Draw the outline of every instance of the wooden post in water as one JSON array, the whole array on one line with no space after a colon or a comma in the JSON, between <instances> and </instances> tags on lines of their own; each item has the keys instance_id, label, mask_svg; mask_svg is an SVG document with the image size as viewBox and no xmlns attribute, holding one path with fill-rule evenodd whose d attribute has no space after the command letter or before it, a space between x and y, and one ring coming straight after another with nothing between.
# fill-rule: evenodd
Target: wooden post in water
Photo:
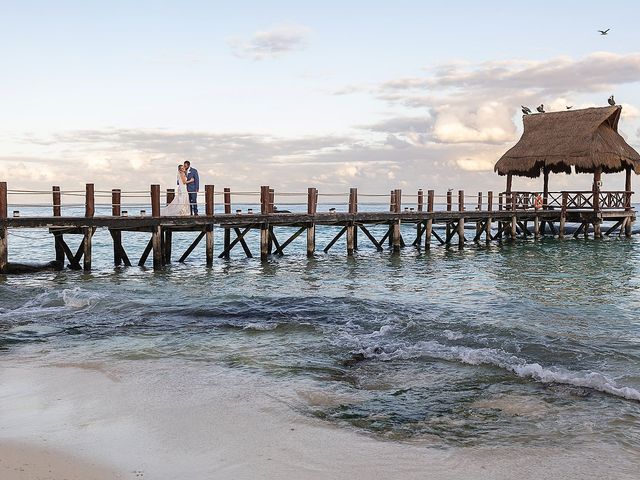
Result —
<instances>
[{"instance_id":1,"label":"wooden post in water","mask_svg":"<svg viewBox=\"0 0 640 480\"><path fill-rule=\"evenodd\" d=\"M265 260L268 258L269 250L269 225L267 221L265 221L261 224L260 231L260 244L261 260ZM261 186L261 213L265 215L269 214L269 206L271 198L271 194L269 186Z\"/></svg>"},{"instance_id":2,"label":"wooden post in water","mask_svg":"<svg viewBox=\"0 0 640 480\"><path fill-rule=\"evenodd\" d=\"M423 222L419 221L416 225L416 240L415 244L418 248L422 245ZM422 189L419 189L417 196L417 212L423 212L424 208L424 194Z\"/></svg>"},{"instance_id":3,"label":"wooden post in water","mask_svg":"<svg viewBox=\"0 0 640 480\"><path fill-rule=\"evenodd\" d=\"M593 225L594 227L594 238L598 239L602 238L601 225L600 193L600 189L602 168L601 167L597 167L594 173L593 190L593 197L594 219Z\"/></svg>"},{"instance_id":4,"label":"wooden post in water","mask_svg":"<svg viewBox=\"0 0 640 480\"><path fill-rule=\"evenodd\" d=\"M510 209L513 213L511 219L511 240L515 240L517 232L517 226L516 205L516 201L512 192L507 193L507 205L510 205Z\"/></svg>"},{"instance_id":5,"label":"wooden post in water","mask_svg":"<svg viewBox=\"0 0 640 480\"><path fill-rule=\"evenodd\" d=\"M154 270L160 270L163 265L162 238L162 228L159 224L152 227L152 238L153 260L153 266ZM152 214L153 219L160 219L160 185L155 184L150 187Z\"/></svg>"},{"instance_id":6,"label":"wooden post in water","mask_svg":"<svg viewBox=\"0 0 640 480\"><path fill-rule=\"evenodd\" d=\"M209 224L205 226L206 236L206 264L209 268L213 265L214 243L213 224ZM207 217L209 218L213 217L215 208L214 201L214 193L215 188L214 185L205 185L205 212Z\"/></svg>"},{"instance_id":7,"label":"wooden post in water","mask_svg":"<svg viewBox=\"0 0 640 480\"><path fill-rule=\"evenodd\" d=\"M8 261L8 231L5 223L0 226L0 273L4 273L7 269ZM0 182L0 222L7 219L8 215L8 191L6 182Z\"/></svg>"},{"instance_id":8,"label":"wooden post in water","mask_svg":"<svg viewBox=\"0 0 640 480\"><path fill-rule=\"evenodd\" d=\"M625 211L630 212L632 208L632 178L631 176L632 170L630 166L627 166L625 170ZM632 231L632 217L627 217L626 219L624 231L627 238L631 237Z\"/></svg>"},{"instance_id":9,"label":"wooden post in water","mask_svg":"<svg viewBox=\"0 0 640 480\"><path fill-rule=\"evenodd\" d=\"M427 220L425 230L425 249L430 249L431 243L432 232L433 222L434 200L435 194L434 190L428 190L427 199L427 212L430 214Z\"/></svg>"},{"instance_id":10,"label":"wooden post in water","mask_svg":"<svg viewBox=\"0 0 640 480\"><path fill-rule=\"evenodd\" d=\"M231 193L230 188L226 187L223 190L224 212L226 214L231 214ZM224 228L224 252L227 252L222 256L227 259L230 257L229 250L230 244L231 242L230 237L230 233L231 233L229 228Z\"/></svg>"},{"instance_id":11,"label":"wooden post in water","mask_svg":"<svg viewBox=\"0 0 640 480\"><path fill-rule=\"evenodd\" d=\"M90 271L92 266L92 236L94 231L92 227L83 227L83 269L86 271ZM94 217L95 211L95 203L94 184L86 184L85 207L85 217L90 218Z\"/></svg>"},{"instance_id":12,"label":"wooden post in water","mask_svg":"<svg viewBox=\"0 0 640 480\"><path fill-rule=\"evenodd\" d=\"M64 248L61 241L63 238L63 233L54 233L54 245L56 257L56 262L63 266L65 261L65 257ZM59 186L52 186L52 201L53 217L61 217L61 194Z\"/></svg>"},{"instance_id":13,"label":"wooden post in water","mask_svg":"<svg viewBox=\"0 0 640 480\"><path fill-rule=\"evenodd\" d=\"M458 238L458 245L461 250L464 246L465 239L464 230L465 221L464 216L465 207L464 200L465 196L464 195L464 190L459 190L458 195L458 211L460 214L458 222L457 230Z\"/></svg>"},{"instance_id":14,"label":"wooden post in water","mask_svg":"<svg viewBox=\"0 0 640 480\"><path fill-rule=\"evenodd\" d=\"M315 215L317 212L317 204L318 194L317 189L313 187L308 187L307 210L307 214L316 216ZM314 254L316 245L315 244L315 222L310 222L307 227L307 256L311 258Z\"/></svg>"},{"instance_id":15,"label":"wooden post in water","mask_svg":"<svg viewBox=\"0 0 640 480\"><path fill-rule=\"evenodd\" d=\"M452 192L450 188L447 192L446 199L446 208L447 212L453 211L452 210ZM451 223L448 219L446 222L446 235L445 240L448 246L449 242L448 240L451 236Z\"/></svg>"},{"instance_id":16,"label":"wooden post in water","mask_svg":"<svg viewBox=\"0 0 640 480\"><path fill-rule=\"evenodd\" d=\"M401 221L397 219L393 220L392 227L392 246L394 252L399 252L401 247ZM394 194L395 202L395 213L401 213L402 203L402 193L401 189L396 189Z\"/></svg>"},{"instance_id":17,"label":"wooden post in water","mask_svg":"<svg viewBox=\"0 0 640 480\"><path fill-rule=\"evenodd\" d=\"M172 255L172 232L168 227L163 230L163 252L164 250L163 260L164 264L170 264ZM175 198L175 189L171 188L166 189L166 205L169 205Z\"/></svg>"},{"instance_id":18,"label":"wooden post in water","mask_svg":"<svg viewBox=\"0 0 640 480\"><path fill-rule=\"evenodd\" d=\"M563 190L562 195L562 201L560 221L559 230L559 239L563 239L565 235L565 229L567 212L568 196L568 192Z\"/></svg>"},{"instance_id":19,"label":"wooden post in water","mask_svg":"<svg viewBox=\"0 0 640 480\"><path fill-rule=\"evenodd\" d=\"M493 191L489 191L487 194L487 208L488 214L485 226L485 239L487 244L491 242L492 221L493 203Z\"/></svg>"},{"instance_id":20,"label":"wooden post in water","mask_svg":"<svg viewBox=\"0 0 640 480\"><path fill-rule=\"evenodd\" d=\"M355 248L355 231L356 227L354 222L350 220L347 226L347 255L352 256L354 252ZM357 213L357 188L350 188L348 210L351 215Z\"/></svg>"},{"instance_id":21,"label":"wooden post in water","mask_svg":"<svg viewBox=\"0 0 640 480\"><path fill-rule=\"evenodd\" d=\"M121 230L112 230L110 231L113 241L114 263L115 266L119 266L122 264L121 245ZM112 202L112 216L117 217L121 216L121 189L112 189Z\"/></svg>"},{"instance_id":22,"label":"wooden post in water","mask_svg":"<svg viewBox=\"0 0 640 480\"><path fill-rule=\"evenodd\" d=\"M270 214L274 213L275 209L275 192L273 188L269 188L269 193L267 209L267 213ZM269 228L268 243L268 254L271 255L273 251L273 226L269 224L268 230Z\"/></svg>"},{"instance_id":23,"label":"wooden post in water","mask_svg":"<svg viewBox=\"0 0 640 480\"><path fill-rule=\"evenodd\" d=\"M482 192L478 192L477 204L476 209L477 212L481 212L482 210L483 196ZM476 237L479 241L479 235L481 234L482 228L482 220L480 219L476 221Z\"/></svg>"},{"instance_id":24,"label":"wooden post in water","mask_svg":"<svg viewBox=\"0 0 640 480\"><path fill-rule=\"evenodd\" d=\"M390 212L393 213L396 211L396 190L391 190L390 193ZM392 225L390 225L389 230L390 232L388 236L388 241L389 247L393 247L393 237L392 233L393 229Z\"/></svg>"}]
</instances>

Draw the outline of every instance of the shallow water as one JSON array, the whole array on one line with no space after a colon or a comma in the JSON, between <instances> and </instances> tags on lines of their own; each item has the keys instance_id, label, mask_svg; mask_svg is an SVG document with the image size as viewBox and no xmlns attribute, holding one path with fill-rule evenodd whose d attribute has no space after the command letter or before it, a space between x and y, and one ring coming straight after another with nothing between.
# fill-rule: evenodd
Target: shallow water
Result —
<instances>
[{"instance_id":1,"label":"shallow water","mask_svg":"<svg viewBox=\"0 0 640 480\"><path fill-rule=\"evenodd\" d=\"M113 269L109 235L99 230L94 240L94 271L89 274L70 271L0 278L0 356L6 361L33 358L43 361L107 361L173 358L205 368L212 364L223 365L240 375L250 372L274 383L284 400L304 414L384 438L448 445L562 444L598 441L629 448L640 448L640 324L636 311L640 306L639 275L640 240L612 239L602 241L549 239L490 246L470 246L462 251L437 247L426 253L407 246L400 255L375 251L362 237L356 257L346 258L342 239L331 252L307 260L302 239L295 242L286 256L264 262L235 255L229 262L217 259L212 269L206 269L200 247L185 265L174 264L161 274L137 267ZM50 260L54 248L45 230L15 232L10 238L12 260ZM138 257L148 239L144 234L124 234L130 257ZM184 250L194 235L174 235L174 253ZM331 239L329 229L321 229L319 246ZM406 225L402 233L410 240L413 229ZM251 247L258 245L255 234L249 239ZM216 231L217 253L222 235Z\"/></svg>"}]
</instances>

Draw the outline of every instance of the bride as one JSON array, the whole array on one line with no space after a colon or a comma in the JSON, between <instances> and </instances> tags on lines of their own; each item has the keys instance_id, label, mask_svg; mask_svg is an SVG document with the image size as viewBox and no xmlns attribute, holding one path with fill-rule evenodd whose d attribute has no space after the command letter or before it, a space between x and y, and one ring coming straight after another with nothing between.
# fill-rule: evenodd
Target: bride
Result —
<instances>
[{"instance_id":1,"label":"bride","mask_svg":"<svg viewBox=\"0 0 640 480\"><path fill-rule=\"evenodd\" d=\"M161 216L186 216L190 215L189 197L186 191L186 176L184 167L181 163L178 167L176 195L172 201L165 207L161 209Z\"/></svg>"}]
</instances>

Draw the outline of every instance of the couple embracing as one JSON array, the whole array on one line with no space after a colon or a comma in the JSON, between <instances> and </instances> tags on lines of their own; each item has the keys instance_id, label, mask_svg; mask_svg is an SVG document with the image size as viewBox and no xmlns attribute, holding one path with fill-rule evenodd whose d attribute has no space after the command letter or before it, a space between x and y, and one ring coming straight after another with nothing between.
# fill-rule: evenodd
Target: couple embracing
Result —
<instances>
[{"instance_id":1,"label":"couple embracing","mask_svg":"<svg viewBox=\"0 0 640 480\"><path fill-rule=\"evenodd\" d=\"M178 165L177 182L176 194L172 202L160 211L162 216L177 216L198 215L197 198L197 194L199 191L199 178L198 171L191 167L190 161L186 161L182 164Z\"/></svg>"}]
</instances>

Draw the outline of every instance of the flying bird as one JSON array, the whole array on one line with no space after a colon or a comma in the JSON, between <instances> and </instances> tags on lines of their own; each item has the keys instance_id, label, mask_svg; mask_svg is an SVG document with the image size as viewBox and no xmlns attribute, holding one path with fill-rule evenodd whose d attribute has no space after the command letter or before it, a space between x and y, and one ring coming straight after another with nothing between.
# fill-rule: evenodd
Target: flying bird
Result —
<instances>
[{"instance_id":1,"label":"flying bird","mask_svg":"<svg viewBox=\"0 0 640 480\"><path fill-rule=\"evenodd\" d=\"M598 30L598 32L602 35L607 35L610 29L609 27L608 29L604 30Z\"/></svg>"},{"instance_id":2,"label":"flying bird","mask_svg":"<svg viewBox=\"0 0 640 480\"><path fill-rule=\"evenodd\" d=\"M566 106L566 108L567 110L572 109L573 106Z\"/></svg>"},{"instance_id":3,"label":"flying bird","mask_svg":"<svg viewBox=\"0 0 640 480\"><path fill-rule=\"evenodd\" d=\"M527 115L531 113L531 112L530 108L521 105L521 108L524 115Z\"/></svg>"},{"instance_id":4,"label":"flying bird","mask_svg":"<svg viewBox=\"0 0 640 480\"><path fill-rule=\"evenodd\" d=\"M615 98L614 100L614 95L611 95L608 99L608 101L609 105L614 106L616 105Z\"/></svg>"},{"instance_id":5,"label":"flying bird","mask_svg":"<svg viewBox=\"0 0 640 480\"><path fill-rule=\"evenodd\" d=\"M544 109L544 105L542 104L535 109L540 113L545 113Z\"/></svg>"}]
</instances>

